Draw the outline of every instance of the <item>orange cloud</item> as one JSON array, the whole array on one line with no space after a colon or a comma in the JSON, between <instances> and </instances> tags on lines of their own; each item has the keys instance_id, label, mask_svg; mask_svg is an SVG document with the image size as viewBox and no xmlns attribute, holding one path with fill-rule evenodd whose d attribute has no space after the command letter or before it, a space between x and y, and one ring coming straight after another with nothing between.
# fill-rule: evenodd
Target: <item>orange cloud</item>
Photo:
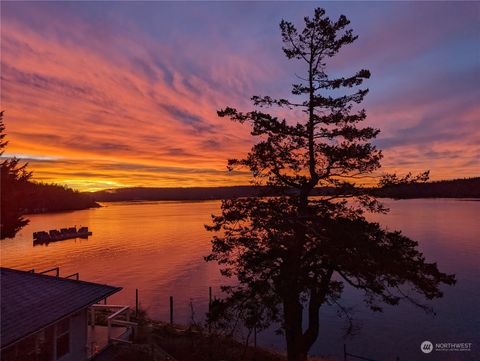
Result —
<instances>
[{"instance_id":1,"label":"orange cloud","mask_svg":"<svg viewBox=\"0 0 480 361\"><path fill-rule=\"evenodd\" d=\"M220 33L212 31L211 44L200 43L194 38L178 34L169 41L161 41L131 21L112 17L108 22L82 19L71 12L64 12L63 16L36 8L34 19L30 22L21 17L2 15L2 105L10 141L8 152L28 158L36 180L61 183L83 190L128 186L208 186L248 184L248 173L227 174L225 166L227 158L240 157L248 151L253 141L248 128L217 117L216 110L229 104L249 110L248 100L251 95L269 91L274 95L285 96L284 80L295 82L284 60L272 61L272 55L261 43L251 39L239 49ZM369 105L370 122L384 130L378 143L385 148L385 171L397 170L401 172L431 169L434 179L478 175L480 168L472 161L480 156L478 130L479 110L475 104L460 104L456 97L447 104L443 98L418 102L407 94L384 101L379 93L380 102L373 100ZM456 109L456 114L450 118L444 116L445 109ZM427 122L437 122L444 128L424 126ZM410 130L418 134L409 141L405 140ZM444 132L457 134L450 140ZM461 124L458 130L450 125ZM273 55L280 60L280 52Z\"/></svg>"}]
</instances>

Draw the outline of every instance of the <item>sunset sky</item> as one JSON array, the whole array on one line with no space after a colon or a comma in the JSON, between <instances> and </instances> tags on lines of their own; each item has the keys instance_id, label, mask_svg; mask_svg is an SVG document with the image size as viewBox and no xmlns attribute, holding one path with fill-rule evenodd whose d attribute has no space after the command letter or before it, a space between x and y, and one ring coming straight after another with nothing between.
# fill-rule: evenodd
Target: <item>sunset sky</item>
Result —
<instances>
[{"instance_id":1,"label":"sunset sky","mask_svg":"<svg viewBox=\"0 0 480 361\"><path fill-rule=\"evenodd\" d=\"M315 6L324 6L332 19L344 14L351 19L351 26L360 38L337 56L331 67L333 74L349 75L362 68L371 69L372 77L366 84L371 89L364 104L368 114L368 123L381 128L382 132L375 143L385 151L382 171L417 172L430 169L432 179L480 176L480 2L339 2L335 3L237 2L84 2L72 3L50 2L1 2L1 109L5 110L4 120L10 142L6 154L27 160L36 180L61 183L77 189L88 190L128 186L210 186L248 184L247 173L227 174L226 159L244 155L253 143L247 127L216 117L216 110L228 105L244 110L252 110L248 99L253 95L287 96L301 69L283 56L278 23L283 17L300 25L303 16L312 14Z\"/></svg>"}]
</instances>

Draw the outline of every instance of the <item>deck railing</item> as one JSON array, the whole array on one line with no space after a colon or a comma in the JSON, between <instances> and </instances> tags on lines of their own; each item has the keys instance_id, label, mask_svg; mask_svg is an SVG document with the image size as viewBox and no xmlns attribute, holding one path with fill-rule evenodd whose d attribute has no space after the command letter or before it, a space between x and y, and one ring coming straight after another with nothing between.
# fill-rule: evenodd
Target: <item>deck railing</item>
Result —
<instances>
[{"instance_id":1,"label":"deck railing","mask_svg":"<svg viewBox=\"0 0 480 361\"><path fill-rule=\"evenodd\" d=\"M107 330L109 344L114 341L130 343L131 342L126 339L112 337L112 327L119 326L126 327L127 331L130 334L135 331L138 324L130 321L130 317L132 311L129 306L121 305L95 304L90 307L91 326L95 326L96 320L96 310L100 310L115 311L107 317L107 322L108 332ZM125 320L119 318L125 316Z\"/></svg>"}]
</instances>

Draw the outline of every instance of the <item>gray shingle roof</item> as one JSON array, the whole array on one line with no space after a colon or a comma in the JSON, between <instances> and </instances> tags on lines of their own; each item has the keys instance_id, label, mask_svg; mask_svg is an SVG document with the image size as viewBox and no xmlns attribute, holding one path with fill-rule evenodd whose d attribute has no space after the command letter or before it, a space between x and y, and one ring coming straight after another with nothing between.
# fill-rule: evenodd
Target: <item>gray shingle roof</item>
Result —
<instances>
[{"instance_id":1,"label":"gray shingle roof","mask_svg":"<svg viewBox=\"0 0 480 361\"><path fill-rule=\"evenodd\" d=\"M80 281L4 268L0 268L1 295L0 335L2 348L11 344L30 334L40 330L61 319L105 298L121 290L122 288L88 282Z\"/></svg>"}]
</instances>

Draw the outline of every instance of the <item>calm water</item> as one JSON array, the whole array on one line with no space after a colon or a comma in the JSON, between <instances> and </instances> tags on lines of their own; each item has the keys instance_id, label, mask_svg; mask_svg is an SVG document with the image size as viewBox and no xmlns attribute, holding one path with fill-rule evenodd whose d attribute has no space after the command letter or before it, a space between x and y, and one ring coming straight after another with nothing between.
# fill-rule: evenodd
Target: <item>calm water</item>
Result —
<instances>
[{"instance_id":1,"label":"calm water","mask_svg":"<svg viewBox=\"0 0 480 361\"><path fill-rule=\"evenodd\" d=\"M202 226L210 221L210 214L219 212L219 201L201 202L105 203L103 208L80 211L30 216L30 224L21 231L15 239L1 241L1 262L4 267L41 270L59 266L62 275L79 272L81 279L121 286L124 290L111 298L108 302L134 305L135 288L139 289L141 305L155 318L166 320L168 312L168 298L171 294L175 300L175 322L186 323L191 318L190 302L194 305L195 319L201 320L208 302L208 287L212 286L217 296L222 280L215 264L206 264L202 259L210 250L210 236ZM345 306L354 307L357 324L362 327L356 337L344 339L342 329L344 321L338 318L335 309L327 307L322 310L320 339L313 349L313 353L341 357L344 342L350 352L380 360L390 360L398 356L403 360L480 360L480 216L480 202L464 200L384 200L392 212L374 218L390 229L401 229L407 235L419 241L421 250L425 252L428 260L438 262L442 271L457 274L458 285L445 289L445 297L432 303L438 315L427 315L413 306L407 304L396 307L387 307L383 313L372 313L363 306L361 293L347 288L341 300ZM85 240L69 240L33 247L31 232L71 226L89 226L94 235ZM472 352L436 352L426 355L421 353L419 346L424 339L434 342L473 342ZM282 339L266 331L260 338L264 346L283 349Z\"/></svg>"}]
</instances>

